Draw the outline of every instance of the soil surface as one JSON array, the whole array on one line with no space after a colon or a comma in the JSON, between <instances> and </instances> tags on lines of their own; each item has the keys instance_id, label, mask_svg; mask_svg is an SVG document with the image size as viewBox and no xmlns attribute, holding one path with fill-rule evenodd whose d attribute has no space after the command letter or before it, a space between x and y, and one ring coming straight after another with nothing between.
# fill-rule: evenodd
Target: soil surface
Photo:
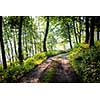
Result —
<instances>
[{"instance_id":1,"label":"soil surface","mask_svg":"<svg viewBox=\"0 0 100 100\"><path fill-rule=\"evenodd\" d=\"M44 61L44 62L39 65L33 70L26 75L22 77L19 81L21 83L41 83L42 78L43 80L44 73L46 73L46 71L49 71L47 70L54 66L56 67L56 71L54 76L53 77L49 82L50 83L79 83L79 81L78 77L73 69L70 64L68 58L67 60L67 55L65 52L64 54L60 54L56 56L50 57Z\"/></svg>"}]
</instances>

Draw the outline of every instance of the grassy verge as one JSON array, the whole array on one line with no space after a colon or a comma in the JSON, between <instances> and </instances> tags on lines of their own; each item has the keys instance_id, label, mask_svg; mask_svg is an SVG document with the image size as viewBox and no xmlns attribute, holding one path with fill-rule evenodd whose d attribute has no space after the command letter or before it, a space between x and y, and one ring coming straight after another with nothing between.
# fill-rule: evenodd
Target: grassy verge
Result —
<instances>
[{"instance_id":1,"label":"grassy verge","mask_svg":"<svg viewBox=\"0 0 100 100\"><path fill-rule=\"evenodd\" d=\"M25 60L24 59L24 63L21 67L21 64L20 66L18 62L13 63L12 65L8 65L8 68L5 70L3 70L1 64L0 67L0 82L5 82L3 83L7 82L11 83L9 82L18 82L16 81L28 72L35 68L35 67L41 63L49 57L55 55L60 54L58 53L63 53L66 51L47 51L49 52L44 52L38 53L32 57Z\"/></svg>"}]
</instances>

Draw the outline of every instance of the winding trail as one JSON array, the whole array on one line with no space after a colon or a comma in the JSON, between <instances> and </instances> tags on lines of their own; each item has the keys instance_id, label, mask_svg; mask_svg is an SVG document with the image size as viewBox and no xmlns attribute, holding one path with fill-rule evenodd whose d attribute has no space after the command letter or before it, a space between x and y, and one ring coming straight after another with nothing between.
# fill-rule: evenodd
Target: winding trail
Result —
<instances>
[{"instance_id":1,"label":"winding trail","mask_svg":"<svg viewBox=\"0 0 100 100\"><path fill-rule=\"evenodd\" d=\"M41 79L44 73L50 68L54 65L56 66L56 72L52 79L51 81L50 79L50 83L79 83L79 82L78 78L76 74L72 68L69 62L69 59L68 61L66 56L68 55L65 53L64 54L60 54L56 56L52 57L50 57L44 61L44 62L39 65L32 71L28 73L28 74L21 78L19 82L22 83L41 83Z\"/></svg>"}]
</instances>

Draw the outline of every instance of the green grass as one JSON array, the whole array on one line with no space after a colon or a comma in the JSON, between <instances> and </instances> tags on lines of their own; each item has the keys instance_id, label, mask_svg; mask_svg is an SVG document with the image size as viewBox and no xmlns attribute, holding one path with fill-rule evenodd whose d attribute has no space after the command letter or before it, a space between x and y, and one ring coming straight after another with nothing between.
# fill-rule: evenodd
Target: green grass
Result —
<instances>
[{"instance_id":1,"label":"green grass","mask_svg":"<svg viewBox=\"0 0 100 100\"><path fill-rule=\"evenodd\" d=\"M43 78L42 82L47 83L52 79L56 72L56 71L55 67L53 67L49 69L45 74Z\"/></svg>"},{"instance_id":2,"label":"green grass","mask_svg":"<svg viewBox=\"0 0 100 100\"><path fill-rule=\"evenodd\" d=\"M16 81L28 72L35 68L35 67L41 63L49 57L55 55L60 54L58 53L63 53L66 51L47 51L49 52L44 52L38 53L32 57L25 60L24 59L24 64L23 65L19 65L19 63L18 62L14 62L12 65L8 65L8 68L5 70L4 71L1 65L0 66L0 82L18 82Z\"/></svg>"},{"instance_id":3,"label":"green grass","mask_svg":"<svg viewBox=\"0 0 100 100\"><path fill-rule=\"evenodd\" d=\"M98 42L95 42L95 46L94 46L90 48L89 49L89 45L87 44L83 44L85 43L77 45L71 52L70 50L69 56L70 57L68 57L70 61L72 66L77 73L80 78L81 81L84 82L100 82L100 41L96 41Z\"/></svg>"}]
</instances>

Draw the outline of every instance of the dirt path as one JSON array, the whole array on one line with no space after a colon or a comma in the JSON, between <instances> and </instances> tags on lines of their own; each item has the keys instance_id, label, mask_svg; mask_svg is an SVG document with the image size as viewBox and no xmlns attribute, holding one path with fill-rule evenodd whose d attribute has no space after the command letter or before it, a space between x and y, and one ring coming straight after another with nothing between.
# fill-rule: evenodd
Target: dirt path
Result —
<instances>
[{"instance_id":1,"label":"dirt path","mask_svg":"<svg viewBox=\"0 0 100 100\"><path fill-rule=\"evenodd\" d=\"M67 54L59 54L59 55L52 57L48 58L48 59L38 66L35 68L37 69L35 69L27 74L27 75L22 78L21 78L20 82L25 83L39 83L42 81L40 80L45 72L51 67L52 67L52 65L56 63L56 72L52 79L51 81L50 79L50 83L74 83L79 82L79 81L76 74L71 67L69 63L69 60L67 60L66 55Z\"/></svg>"}]
</instances>

